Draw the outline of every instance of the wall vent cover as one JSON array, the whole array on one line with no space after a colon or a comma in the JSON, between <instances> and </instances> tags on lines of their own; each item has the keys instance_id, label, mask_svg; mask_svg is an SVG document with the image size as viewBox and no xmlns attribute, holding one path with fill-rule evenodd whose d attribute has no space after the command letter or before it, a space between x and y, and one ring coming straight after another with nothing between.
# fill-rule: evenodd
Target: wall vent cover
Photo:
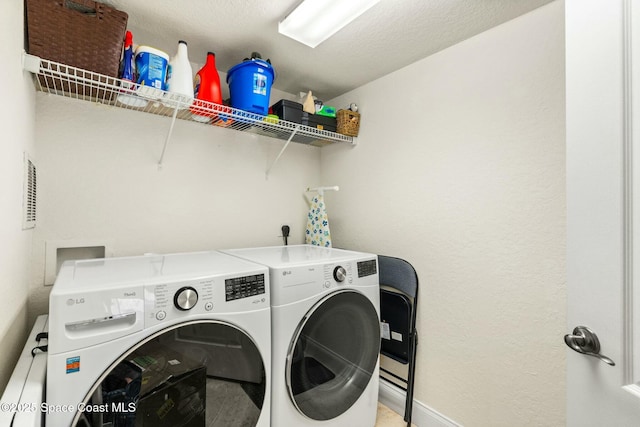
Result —
<instances>
[{"instance_id":1,"label":"wall vent cover","mask_svg":"<svg viewBox=\"0 0 640 427\"><path fill-rule=\"evenodd\" d=\"M30 229L35 227L36 223L36 168L33 162L25 152L24 179L23 202L23 229Z\"/></svg>"}]
</instances>

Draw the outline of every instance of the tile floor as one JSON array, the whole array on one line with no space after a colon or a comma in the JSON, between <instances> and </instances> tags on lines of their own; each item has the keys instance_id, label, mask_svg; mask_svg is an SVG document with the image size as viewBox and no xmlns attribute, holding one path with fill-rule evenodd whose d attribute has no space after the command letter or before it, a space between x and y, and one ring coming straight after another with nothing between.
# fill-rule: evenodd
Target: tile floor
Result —
<instances>
[{"instance_id":1,"label":"tile floor","mask_svg":"<svg viewBox=\"0 0 640 427\"><path fill-rule=\"evenodd\" d=\"M388 407L380 403L378 403L377 417L375 427L406 427L406 422L404 421L402 416L388 408ZM414 423L411 425L415 427Z\"/></svg>"}]
</instances>

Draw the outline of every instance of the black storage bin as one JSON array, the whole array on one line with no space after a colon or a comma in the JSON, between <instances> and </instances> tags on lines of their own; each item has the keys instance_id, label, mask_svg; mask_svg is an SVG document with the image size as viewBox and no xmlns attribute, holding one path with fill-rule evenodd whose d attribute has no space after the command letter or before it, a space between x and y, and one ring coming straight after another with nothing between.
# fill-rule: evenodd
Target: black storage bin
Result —
<instances>
[{"instance_id":1,"label":"black storage bin","mask_svg":"<svg viewBox=\"0 0 640 427\"><path fill-rule=\"evenodd\" d=\"M337 127L337 123L336 118L330 117L314 114L310 114L306 112L302 112L301 124L321 130L336 132Z\"/></svg>"},{"instance_id":2,"label":"black storage bin","mask_svg":"<svg viewBox=\"0 0 640 427\"><path fill-rule=\"evenodd\" d=\"M295 123L302 124L303 107L302 104L296 102L283 99L272 105L271 109L274 114L278 115L279 119Z\"/></svg>"}]
</instances>

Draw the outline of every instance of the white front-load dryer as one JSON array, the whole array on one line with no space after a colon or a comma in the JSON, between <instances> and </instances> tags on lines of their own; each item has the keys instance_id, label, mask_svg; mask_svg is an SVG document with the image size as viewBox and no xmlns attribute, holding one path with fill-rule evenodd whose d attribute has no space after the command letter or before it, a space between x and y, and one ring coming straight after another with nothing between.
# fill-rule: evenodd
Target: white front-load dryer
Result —
<instances>
[{"instance_id":1,"label":"white front-load dryer","mask_svg":"<svg viewBox=\"0 0 640 427\"><path fill-rule=\"evenodd\" d=\"M270 270L272 329L272 427L316 427L320 426L343 427L374 427L377 409L380 336L379 311L379 286L376 255L308 245L226 250L224 252L267 266Z\"/></svg>"},{"instance_id":2,"label":"white front-load dryer","mask_svg":"<svg viewBox=\"0 0 640 427\"><path fill-rule=\"evenodd\" d=\"M138 427L143 426L253 426L266 427L270 425L270 370L271 360L269 275L266 267L217 252L194 253L144 256L65 262L50 294L49 347L45 405L47 427L86 426Z\"/></svg>"}]
</instances>

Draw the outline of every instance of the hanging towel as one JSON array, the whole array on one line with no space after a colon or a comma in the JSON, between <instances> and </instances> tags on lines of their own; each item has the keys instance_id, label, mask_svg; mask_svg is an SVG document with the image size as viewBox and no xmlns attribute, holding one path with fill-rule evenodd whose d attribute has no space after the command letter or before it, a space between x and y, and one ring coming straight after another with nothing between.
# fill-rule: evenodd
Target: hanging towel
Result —
<instances>
[{"instance_id":1,"label":"hanging towel","mask_svg":"<svg viewBox=\"0 0 640 427\"><path fill-rule=\"evenodd\" d=\"M327 211L322 194L318 194L311 199L310 210L308 216L306 232L306 243L323 247L332 247Z\"/></svg>"}]
</instances>

